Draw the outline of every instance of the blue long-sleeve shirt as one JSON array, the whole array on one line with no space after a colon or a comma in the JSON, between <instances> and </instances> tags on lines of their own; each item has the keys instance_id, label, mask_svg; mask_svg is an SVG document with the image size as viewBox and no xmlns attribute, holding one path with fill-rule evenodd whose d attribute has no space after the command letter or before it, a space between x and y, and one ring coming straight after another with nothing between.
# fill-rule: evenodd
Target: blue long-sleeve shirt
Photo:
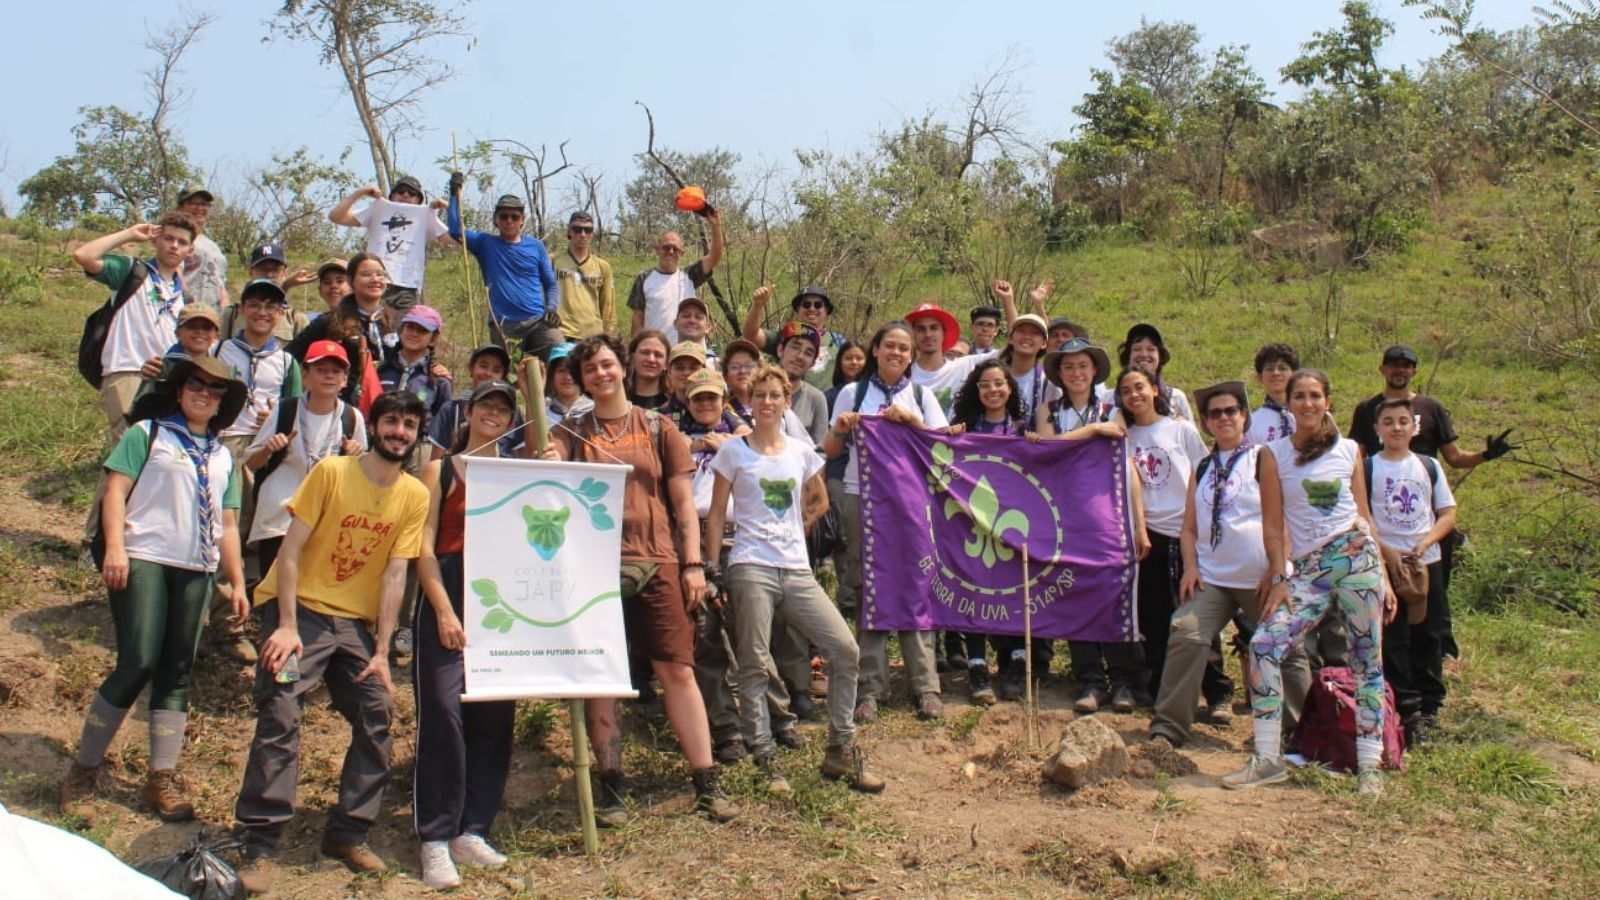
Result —
<instances>
[{"instance_id":1,"label":"blue long-sleeve shirt","mask_svg":"<svg viewBox=\"0 0 1600 900\"><path fill-rule=\"evenodd\" d=\"M516 242L509 242L497 235L468 230L464 232L466 248L477 258L489 297L491 312L496 319L506 322L515 322L542 317L546 311L559 309L559 283L546 247L539 239L524 235ZM452 194L447 213L447 227L452 238L461 240L463 232L458 197Z\"/></svg>"}]
</instances>

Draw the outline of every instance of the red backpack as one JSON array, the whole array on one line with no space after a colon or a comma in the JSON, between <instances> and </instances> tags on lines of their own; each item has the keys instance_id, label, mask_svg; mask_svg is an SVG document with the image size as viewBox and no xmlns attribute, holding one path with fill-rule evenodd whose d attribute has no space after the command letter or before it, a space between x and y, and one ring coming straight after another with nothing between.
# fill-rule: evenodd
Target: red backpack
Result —
<instances>
[{"instance_id":1,"label":"red backpack","mask_svg":"<svg viewBox=\"0 0 1600 900\"><path fill-rule=\"evenodd\" d=\"M1319 669L1315 674L1292 743L1294 750L1310 761L1319 762L1336 771L1353 772L1357 770L1356 739L1356 681L1349 668L1332 666ZM1404 768L1403 756L1405 748L1402 725L1396 710L1393 688L1385 681L1383 702L1383 767L1400 770Z\"/></svg>"}]
</instances>

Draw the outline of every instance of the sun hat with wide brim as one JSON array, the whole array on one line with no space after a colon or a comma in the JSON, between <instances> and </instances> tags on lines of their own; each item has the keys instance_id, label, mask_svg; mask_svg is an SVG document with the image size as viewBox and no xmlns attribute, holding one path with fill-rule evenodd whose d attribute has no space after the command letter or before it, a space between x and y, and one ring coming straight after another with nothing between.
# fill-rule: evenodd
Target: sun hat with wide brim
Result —
<instances>
[{"instance_id":1,"label":"sun hat with wide brim","mask_svg":"<svg viewBox=\"0 0 1600 900\"><path fill-rule=\"evenodd\" d=\"M1109 357L1105 350L1081 338L1072 338L1065 342L1057 349L1046 354L1043 365L1047 378L1060 389L1067 390L1060 376L1060 364L1063 358L1069 355L1081 353L1089 355L1095 364L1094 384L1098 385L1108 379L1111 367Z\"/></svg>"},{"instance_id":2,"label":"sun hat with wide brim","mask_svg":"<svg viewBox=\"0 0 1600 900\"><path fill-rule=\"evenodd\" d=\"M1193 409L1201 428L1207 435L1211 435L1209 424L1209 418L1206 414L1207 404L1212 397L1222 395L1235 397L1243 414L1242 428L1248 428L1249 406L1246 385L1241 381L1234 380L1220 383L1195 390L1193 396Z\"/></svg>"},{"instance_id":3,"label":"sun hat with wide brim","mask_svg":"<svg viewBox=\"0 0 1600 900\"><path fill-rule=\"evenodd\" d=\"M904 317L905 322L914 325L917 320L923 318L932 318L940 322L943 327L942 351L949 351L960 339L960 326L953 315L936 304L930 303L925 303L917 306Z\"/></svg>"},{"instance_id":4,"label":"sun hat with wide brim","mask_svg":"<svg viewBox=\"0 0 1600 900\"><path fill-rule=\"evenodd\" d=\"M179 392L192 374L200 373L225 383L227 390L208 426L209 430L219 432L233 423L247 400L248 390L227 364L211 356L190 357L177 360L166 374L155 382L151 390L134 402L128 418L130 422L163 418L180 412Z\"/></svg>"}]
</instances>

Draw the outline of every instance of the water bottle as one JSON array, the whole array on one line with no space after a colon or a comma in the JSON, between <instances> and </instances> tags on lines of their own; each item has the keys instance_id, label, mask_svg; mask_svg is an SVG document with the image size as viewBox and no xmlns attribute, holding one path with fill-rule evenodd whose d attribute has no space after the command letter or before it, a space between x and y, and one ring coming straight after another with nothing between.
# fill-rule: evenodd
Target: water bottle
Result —
<instances>
[{"instance_id":1,"label":"water bottle","mask_svg":"<svg viewBox=\"0 0 1600 900\"><path fill-rule=\"evenodd\" d=\"M295 651L286 659L284 665L274 676L275 683L284 684L291 684L297 682L302 678L299 667L300 653Z\"/></svg>"}]
</instances>

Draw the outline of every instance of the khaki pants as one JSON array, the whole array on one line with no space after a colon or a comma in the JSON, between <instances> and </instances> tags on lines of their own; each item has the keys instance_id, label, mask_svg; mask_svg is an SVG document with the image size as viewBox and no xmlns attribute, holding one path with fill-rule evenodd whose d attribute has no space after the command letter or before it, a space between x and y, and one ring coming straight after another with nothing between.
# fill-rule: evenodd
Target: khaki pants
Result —
<instances>
[{"instance_id":1,"label":"khaki pants","mask_svg":"<svg viewBox=\"0 0 1600 900\"><path fill-rule=\"evenodd\" d=\"M1188 601L1180 605L1172 616L1164 670L1150 731L1166 737L1177 746L1186 741L1194 721L1204 675L1212 643L1237 612L1241 612L1253 625L1259 619L1255 588L1231 588L1203 585ZM1311 681L1311 668L1303 644L1297 644L1285 659L1283 669L1283 732L1286 737L1294 732Z\"/></svg>"},{"instance_id":2,"label":"khaki pants","mask_svg":"<svg viewBox=\"0 0 1600 900\"><path fill-rule=\"evenodd\" d=\"M243 543L247 537L254 513L254 473L244 466L245 453L254 435L234 435L220 439L230 452L233 462L233 472L237 472L241 481L241 506L237 517L242 553L247 567L249 558L255 555L255 545ZM247 635L247 621L233 618L231 601L219 590L214 590L211 596L209 614L209 631L211 640L218 644L229 644ZM266 573L260 572L256 580Z\"/></svg>"},{"instance_id":3,"label":"khaki pants","mask_svg":"<svg viewBox=\"0 0 1600 900\"><path fill-rule=\"evenodd\" d=\"M111 373L103 376L100 390L102 409L107 418L109 443L113 445L119 440L128 427L127 417L143 379L139 371Z\"/></svg>"},{"instance_id":4,"label":"khaki pants","mask_svg":"<svg viewBox=\"0 0 1600 900\"><path fill-rule=\"evenodd\" d=\"M843 566L839 572L841 607L846 597L859 601L863 581L859 496L846 492L841 494L839 506L840 524L848 543L843 555ZM899 631L900 649L905 664L913 699L925 693L941 693L941 687L937 672L933 632ZM888 685L888 663L887 648L890 632L861 630L858 636L860 652L860 677L857 697L861 701L881 699Z\"/></svg>"}]
</instances>

